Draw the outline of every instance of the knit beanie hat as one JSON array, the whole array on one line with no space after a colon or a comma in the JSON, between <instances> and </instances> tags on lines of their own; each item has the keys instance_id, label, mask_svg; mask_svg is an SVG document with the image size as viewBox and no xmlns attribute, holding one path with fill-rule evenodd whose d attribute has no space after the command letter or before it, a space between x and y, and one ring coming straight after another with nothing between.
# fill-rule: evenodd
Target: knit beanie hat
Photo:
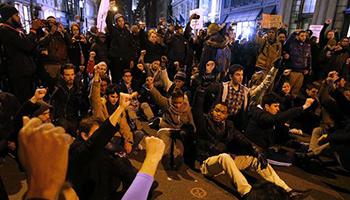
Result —
<instances>
[{"instance_id":1,"label":"knit beanie hat","mask_svg":"<svg viewBox=\"0 0 350 200\"><path fill-rule=\"evenodd\" d=\"M47 110L53 108L51 105L43 101L38 101L36 104L37 108L32 115L33 117L37 117L42 114Z\"/></svg>"},{"instance_id":2,"label":"knit beanie hat","mask_svg":"<svg viewBox=\"0 0 350 200\"><path fill-rule=\"evenodd\" d=\"M0 19L2 22L6 21L10 18L15 14L18 13L18 10L13 6L7 4L3 4L1 5L0 6Z\"/></svg>"},{"instance_id":3,"label":"knit beanie hat","mask_svg":"<svg viewBox=\"0 0 350 200\"><path fill-rule=\"evenodd\" d=\"M181 80L185 82L186 80L186 74L184 72L180 71L179 72L178 71L174 77L174 81L175 79L180 80Z\"/></svg>"},{"instance_id":4,"label":"knit beanie hat","mask_svg":"<svg viewBox=\"0 0 350 200\"><path fill-rule=\"evenodd\" d=\"M114 15L114 20L117 21L119 17L120 18L121 17L125 19L123 15L119 13L118 13Z\"/></svg>"}]
</instances>

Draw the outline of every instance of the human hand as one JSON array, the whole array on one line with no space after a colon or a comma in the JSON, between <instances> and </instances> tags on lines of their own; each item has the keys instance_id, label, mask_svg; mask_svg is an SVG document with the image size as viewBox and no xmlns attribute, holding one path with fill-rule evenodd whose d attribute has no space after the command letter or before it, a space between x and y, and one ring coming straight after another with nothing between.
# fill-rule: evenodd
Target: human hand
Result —
<instances>
[{"instance_id":1,"label":"human hand","mask_svg":"<svg viewBox=\"0 0 350 200\"><path fill-rule=\"evenodd\" d=\"M326 19L325 22L325 24L329 24L328 25L332 23L332 19Z\"/></svg>"},{"instance_id":2,"label":"human hand","mask_svg":"<svg viewBox=\"0 0 350 200\"><path fill-rule=\"evenodd\" d=\"M289 132L290 133L296 135L303 135L303 133L301 129L297 129L293 128L294 129L290 129Z\"/></svg>"},{"instance_id":3,"label":"human hand","mask_svg":"<svg viewBox=\"0 0 350 200\"><path fill-rule=\"evenodd\" d=\"M94 66L94 80L95 82L99 82L100 80L100 75L101 71L99 65L98 64Z\"/></svg>"},{"instance_id":4,"label":"human hand","mask_svg":"<svg viewBox=\"0 0 350 200\"><path fill-rule=\"evenodd\" d=\"M126 107L130 105L132 97L130 94L122 93L121 91L119 101L119 106L125 109Z\"/></svg>"},{"instance_id":5,"label":"human hand","mask_svg":"<svg viewBox=\"0 0 350 200\"><path fill-rule=\"evenodd\" d=\"M35 30L37 30L43 27L43 24L41 20L40 19L36 19L34 20L33 20L31 28Z\"/></svg>"},{"instance_id":6,"label":"human hand","mask_svg":"<svg viewBox=\"0 0 350 200\"><path fill-rule=\"evenodd\" d=\"M154 86L154 81L153 77L150 76L146 78L146 87L150 90L152 90Z\"/></svg>"},{"instance_id":7,"label":"human hand","mask_svg":"<svg viewBox=\"0 0 350 200\"><path fill-rule=\"evenodd\" d=\"M313 104L314 100L313 98L307 98L303 106L302 105L303 109L304 110L305 110L311 106Z\"/></svg>"},{"instance_id":8,"label":"human hand","mask_svg":"<svg viewBox=\"0 0 350 200\"><path fill-rule=\"evenodd\" d=\"M85 43L87 43L87 41L85 37L83 36L85 35L80 35L80 42Z\"/></svg>"},{"instance_id":9,"label":"human hand","mask_svg":"<svg viewBox=\"0 0 350 200\"><path fill-rule=\"evenodd\" d=\"M57 30L62 33L66 31L65 30L64 27L62 23L58 23L58 25Z\"/></svg>"},{"instance_id":10,"label":"human hand","mask_svg":"<svg viewBox=\"0 0 350 200\"><path fill-rule=\"evenodd\" d=\"M56 198L61 188L65 181L68 163L68 155L69 147L73 140L71 136L65 133L65 130L61 127L56 127L50 123L42 123L40 119L36 118L30 119L27 117L23 117L23 127L19 133L19 158L24 168L28 178L29 189L27 194L27 198L57 199Z\"/></svg>"},{"instance_id":11,"label":"human hand","mask_svg":"<svg viewBox=\"0 0 350 200\"><path fill-rule=\"evenodd\" d=\"M339 77L339 75L337 71L332 71L328 73L327 79L330 80L334 81L338 79Z\"/></svg>"},{"instance_id":12,"label":"human hand","mask_svg":"<svg viewBox=\"0 0 350 200\"><path fill-rule=\"evenodd\" d=\"M257 156L258 164L258 168L260 167L261 170L266 169L266 168L268 164L268 162L265 155L263 153L259 153Z\"/></svg>"},{"instance_id":13,"label":"human hand","mask_svg":"<svg viewBox=\"0 0 350 200\"><path fill-rule=\"evenodd\" d=\"M146 156L145 160L158 163L161 160L164 153L165 144L164 143L161 139L151 136L153 137L146 137L145 140Z\"/></svg>"},{"instance_id":14,"label":"human hand","mask_svg":"<svg viewBox=\"0 0 350 200\"><path fill-rule=\"evenodd\" d=\"M90 60L94 60L94 59L96 56L96 52L95 51L91 51L89 54L89 58Z\"/></svg>"},{"instance_id":15,"label":"human hand","mask_svg":"<svg viewBox=\"0 0 350 200\"><path fill-rule=\"evenodd\" d=\"M137 98L138 96L138 92L134 92L131 94L131 98Z\"/></svg>"},{"instance_id":16,"label":"human hand","mask_svg":"<svg viewBox=\"0 0 350 200\"><path fill-rule=\"evenodd\" d=\"M37 101L43 100L43 99L45 96L47 92L47 89L45 88L40 88L36 89L34 96L29 100L33 103L39 102Z\"/></svg>"},{"instance_id":17,"label":"human hand","mask_svg":"<svg viewBox=\"0 0 350 200\"><path fill-rule=\"evenodd\" d=\"M140 63L138 65L137 63L137 67L140 71L144 71L144 65Z\"/></svg>"},{"instance_id":18,"label":"human hand","mask_svg":"<svg viewBox=\"0 0 350 200\"><path fill-rule=\"evenodd\" d=\"M146 54L146 50L142 50L140 56L145 56Z\"/></svg>"},{"instance_id":19,"label":"human hand","mask_svg":"<svg viewBox=\"0 0 350 200\"><path fill-rule=\"evenodd\" d=\"M322 136L317 139L318 143L318 145L322 145L328 143L328 134L323 134Z\"/></svg>"},{"instance_id":20,"label":"human hand","mask_svg":"<svg viewBox=\"0 0 350 200\"><path fill-rule=\"evenodd\" d=\"M304 70L303 73L305 75L307 75L309 72L309 70Z\"/></svg>"}]
</instances>

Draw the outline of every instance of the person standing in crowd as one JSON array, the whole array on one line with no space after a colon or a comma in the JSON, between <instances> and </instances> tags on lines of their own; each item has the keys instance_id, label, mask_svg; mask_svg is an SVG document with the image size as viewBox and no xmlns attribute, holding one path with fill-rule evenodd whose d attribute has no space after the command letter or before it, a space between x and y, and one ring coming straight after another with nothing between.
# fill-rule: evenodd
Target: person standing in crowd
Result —
<instances>
[{"instance_id":1,"label":"person standing in crowd","mask_svg":"<svg viewBox=\"0 0 350 200\"><path fill-rule=\"evenodd\" d=\"M79 69L81 66L85 66L85 64L87 61L87 42L85 37L80 31L80 27L78 24L74 23L71 26L71 42L69 46L69 59L72 64L76 67L76 71L79 71Z\"/></svg>"},{"instance_id":2,"label":"person standing in crowd","mask_svg":"<svg viewBox=\"0 0 350 200\"><path fill-rule=\"evenodd\" d=\"M110 36L110 45L109 52L110 64L110 68L112 75L112 80L114 83L118 83L122 77L122 73L124 69L129 69L132 64L135 57L135 52L133 44L132 36L129 30L125 26L126 21L124 16L119 13L116 14L110 9L107 15L106 21L108 32ZM114 7L112 3L110 3L110 8Z\"/></svg>"},{"instance_id":3,"label":"person standing in crowd","mask_svg":"<svg viewBox=\"0 0 350 200\"><path fill-rule=\"evenodd\" d=\"M291 86L291 94L294 96L298 95L303 84L304 80L304 76L311 73L311 45L305 42L306 40L306 31L299 31L290 37L285 50L286 52L284 56L288 63L287 67L291 69L289 77L289 82Z\"/></svg>"},{"instance_id":4,"label":"person standing in crowd","mask_svg":"<svg viewBox=\"0 0 350 200\"><path fill-rule=\"evenodd\" d=\"M56 21L56 18L50 15L45 22L45 32L44 30L45 36L39 39L39 44L41 51L40 53L43 65L50 76L55 79L58 79L60 75L60 70L61 66L69 61L69 57L68 48L70 44L70 40L69 33L66 31L61 23Z\"/></svg>"},{"instance_id":5,"label":"person standing in crowd","mask_svg":"<svg viewBox=\"0 0 350 200\"><path fill-rule=\"evenodd\" d=\"M200 64L200 69L199 67L200 74L204 74L205 72L205 67L206 63L210 60L215 60L217 65L216 66L216 70L220 75L220 79L223 79L227 74L230 65L231 59L231 53L230 49L228 45L229 41L225 36L225 27L222 27L215 23L213 23L208 26L207 37L206 42L205 40L204 45L201 57Z\"/></svg>"},{"instance_id":6,"label":"person standing in crowd","mask_svg":"<svg viewBox=\"0 0 350 200\"><path fill-rule=\"evenodd\" d=\"M267 33L267 36L263 38L260 32L259 31L256 35L256 42L260 45L260 49L259 54L257 58L256 67L260 68L259 69L259 70L263 70L265 74L272 68L274 63L281 57L282 53L282 44L276 37L276 33L274 29L269 29Z\"/></svg>"},{"instance_id":7,"label":"person standing in crowd","mask_svg":"<svg viewBox=\"0 0 350 200\"><path fill-rule=\"evenodd\" d=\"M43 25L40 20L34 20L28 36L23 31L18 10L14 7L3 3L0 7L1 22L0 27L0 42L3 46L4 50L4 56L6 59L4 63L2 63L4 70L8 75L10 91L16 96L21 103L23 103L31 97L34 91L35 75L37 67L33 57L34 57L37 46L36 35L37 32Z\"/></svg>"},{"instance_id":8,"label":"person standing in crowd","mask_svg":"<svg viewBox=\"0 0 350 200\"><path fill-rule=\"evenodd\" d=\"M104 33L100 32L98 32L95 38L95 40L90 49L90 53L93 52L95 52L96 56L95 57L95 63L103 62L108 63L109 63L108 54L108 46L106 40L106 36Z\"/></svg>"}]
</instances>

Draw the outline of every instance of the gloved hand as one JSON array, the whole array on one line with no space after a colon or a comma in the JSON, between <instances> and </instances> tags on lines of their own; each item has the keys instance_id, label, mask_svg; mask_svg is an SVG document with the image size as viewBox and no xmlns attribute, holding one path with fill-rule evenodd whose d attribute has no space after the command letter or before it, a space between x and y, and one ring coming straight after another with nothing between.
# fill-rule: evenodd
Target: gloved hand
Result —
<instances>
[{"instance_id":1,"label":"gloved hand","mask_svg":"<svg viewBox=\"0 0 350 200\"><path fill-rule=\"evenodd\" d=\"M266 168L268 164L268 162L264 154L263 153L263 149L259 147L254 145L253 147L254 151L254 154L258 161L258 168L260 165L260 169L262 170Z\"/></svg>"},{"instance_id":2,"label":"gloved hand","mask_svg":"<svg viewBox=\"0 0 350 200\"><path fill-rule=\"evenodd\" d=\"M268 162L264 154L263 153L259 153L257 156L258 162L258 166L259 168L259 165L261 170L266 169L266 168L268 164Z\"/></svg>"}]
</instances>

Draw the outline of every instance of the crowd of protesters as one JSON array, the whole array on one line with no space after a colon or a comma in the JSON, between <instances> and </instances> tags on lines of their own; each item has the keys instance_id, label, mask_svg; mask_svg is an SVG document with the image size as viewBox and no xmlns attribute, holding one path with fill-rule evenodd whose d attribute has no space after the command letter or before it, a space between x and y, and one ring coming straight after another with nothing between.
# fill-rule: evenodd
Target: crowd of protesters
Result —
<instances>
[{"instance_id":1,"label":"crowd of protesters","mask_svg":"<svg viewBox=\"0 0 350 200\"><path fill-rule=\"evenodd\" d=\"M26 172L29 180L35 180L35 165L50 177L64 176L71 185L56 182L60 195L68 195L70 188L81 199L121 199L120 193L125 194L124 199L146 199L157 186L152 177L161 157L165 170L178 170L183 163L207 176L217 175L214 169L218 167L230 177L242 199L257 199L260 190L269 188L278 192L282 199L301 199L307 196L308 191L300 191L290 188L273 169L273 165L297 165L308 171L323 171L321 157L325 151L345 170L350 170L349 150L346 146L350 140L350 84L350 56L349 37L339 38L337 32L328 28L332 21L326 20L318 40L310 30L300 30L290 33L284 28L258 29L250 39L237 37L229 25L212 23L204 30L193 30L188 22L185 27L161 20L156 28L147 28L144 23L129 25L122 14L109 11L106 20L106 30L93 28L86 34L81 34L79 23L66 28L52 16L44 20L35 19L28 34L22 28L18 11L11 5L3 4L0 8L1 81L0 102L0 157L10 154L19 159L19 167ZM251 186L240 171L250 168L272 185ZM129 153L146 149L148 155L139 174L128 158ZM34 158L33 153L41 153L37 145L61 145L62 149L45 147L43 157ZM55 138L62 132L71 141L64 143ZM33 196L32 191L28 191L28 198L51 198L46 196ZM310 142L300 142L300 137L310 136ZM45 164L50 157L55 160L57 165ZM45 183L29 182L33 188ZM62 165L56 174L48 168L55 169ZM115 192L122 182L122 191ZM39 136L29 136L35 132L40 132ZM50 156L58 152L63 156ZM41 136L53 132L53 136ZM147 182L148 187L139 187ZM32 152L30 145L36 146ZM196 16L191 15L189 22ZM152 145L159 147L158 152Z\"/></svg>"}]
</instances>

